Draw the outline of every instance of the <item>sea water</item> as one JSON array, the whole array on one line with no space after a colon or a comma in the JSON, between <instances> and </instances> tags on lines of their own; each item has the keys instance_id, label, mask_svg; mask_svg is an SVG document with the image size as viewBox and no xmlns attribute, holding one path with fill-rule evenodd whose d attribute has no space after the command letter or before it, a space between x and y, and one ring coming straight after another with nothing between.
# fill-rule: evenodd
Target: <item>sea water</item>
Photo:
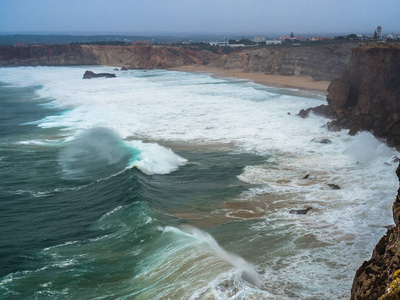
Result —
<instances>
[{"instance_id":1,"label":"sea water","mask_svg":"<svg viewBox=\"0 0 400 300\"><path fill-rule=\"evenodd\" d=\"M348 299L354 274L363 261L369 259L374 246L392 222L391 207L398 185L395 173L397 152L365 131L349 137L346 130L331 132L326 129L327 119L313 115L306 119L297 117L298 110L326 103L323 96L302 91L261 86L247 81L214 77L210 75L158 70L115 71L118 77L81 80L87 67L0 68L0 299ZM88 68L96 72L113 72L113 68L96 66ZM312 206L307 215L292 213ZM338 185L341 189L332 189L329 184Z\"/></svg>"}]
</instances>

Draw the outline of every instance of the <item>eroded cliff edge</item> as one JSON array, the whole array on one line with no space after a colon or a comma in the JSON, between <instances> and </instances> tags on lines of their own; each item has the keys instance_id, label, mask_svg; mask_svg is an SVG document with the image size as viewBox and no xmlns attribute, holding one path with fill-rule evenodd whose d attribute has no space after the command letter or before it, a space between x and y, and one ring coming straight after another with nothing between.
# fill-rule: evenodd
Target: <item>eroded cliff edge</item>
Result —
<instances>
[{"instance_id":1,"label":"eroded cliff edge","mask_svg":"<svg viewBox=\"0 0 400 300\"><path fill-rule=\"evenodd\" d=\"M336 79L332 81L328 89L327 101L329 106L333 109L335 121L330 124L332 128L336 127L341 128L350 128L350 135L361 130L366 130L371 131L378 137L385 139L390 146L400 146L400 45L386 45L384 46L364 47L354 48L350 62L341 78Z\"/></svg>"},{"instance_id":2,"label":"eroded cliff edge","mask_svg":"<svg viewBox=\"0 0 400 300\"><path fill-rule=\"evenodd\" d=\"M310 109L301 112L300 116L306 116L309 111L313 111L317 114L327 115L334 120L327 125L332 130L349 129L349 134L352 135L359 131L371 131L375 136L384 140L391 146L400 147L400 45L392 44L387 45L373 46L366 46L353 49L351 58L341 77L333 80L329 86L327 98L328 105Z\"/></svg>"},{"instance_id":3,"label":"eroded cliff edge","mask_svg":"<svg viewBox=\"0 0 400 300\"><path fill-rule=\"evenodd\" d=\"M335 44L286 48L282 47L269 47L257 49L250 49L227 55L221 55L210 64L216 67L221 67L225 69L242 69L246 72L260 72L265 74L289 76L309 76L316 81L325 80L329 81L340 76L343 72L350 59L352 48L359 47L359 43L342 43Z\"/></svg>"},{"instance_id":4,"label":"eroded cliff edge","mask_svg":"<svg viewBox=\"0 0 400 300\"><path fill-rule=\"evenodd\" d=\"M311 77L315 80L331 80L341 75L351 56L351 49L358 47L359 43L339 43L341 44L313 45L298 47L283 47L275 46L237 50L229 54L224 54L225 51L213 52L194 47L164 46L110 46L76 45L48 45L18 48L10 47L0 47L0 66L60 66L83 65L105 65L122 67L151 69L156 68L171 68L195 64L227 69L240 69L244 72L258 72L266 74L293 76L304 76Z\"/></svg>"},{"instance_id":5,"label":"eroded cliff edge","mask_svg":"<svg viewBox=\"0 0 400 300\"><path fill-rule=\"evenodd\" d=\"M105 46L83 45L43 45L45 46L13 48L15 47L0 47L0 66L6 67L21 66L60 66L97 65L124 66L128 68L167 68L193 64L203 64L215 59L216 55L209 51L194 51L180 47L164 46Z\"/></svg>"}]
</instances>

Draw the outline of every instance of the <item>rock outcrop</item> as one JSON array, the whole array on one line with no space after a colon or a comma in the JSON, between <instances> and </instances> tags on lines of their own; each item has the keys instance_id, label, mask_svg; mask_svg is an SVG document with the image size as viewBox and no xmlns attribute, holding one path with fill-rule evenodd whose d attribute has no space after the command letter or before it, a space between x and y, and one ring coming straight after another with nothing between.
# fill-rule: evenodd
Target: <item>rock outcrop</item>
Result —
<instances>
[{"instance_id":1,"label":"rock outcrop","mask_svg":"<svg viewBox=\"0 0 400 300\"><path fill-rule=\"evenodd\" d=\"M343 128L350 129L349 133L354 134L359 131L365 130L373 132L374 135L387 141L388 145L400 147L400 45L390 44L391 45L369 46L361 47L353 49L352 56L348 65L340 78L334 79L329 86L327 98L328 106L322 106L313 109L303 110L298 114L303 117L312 111L317 114L322 114L334 119L332 122L328 123L328 127L333 130L339 130Z\"/></svg>"},{"instance_id":2,"label":"rock outcrop","mask_svg":"<svg viewBox=\"0 0 400 300\"><path fill-rule=\"evenodd\" d=\"M366 130L371 131L378 137L386 139L389 145L394 146L400 145L400 46L391 45L364 47L354 49L350 62L341 78L333 80L328 89L327 101L329 106L334 110L336 120L332 125L341 128L349 128L351 134L361 130Z\"/></svg>"},{"instance_id":3,"label":"rock outcrop","mask_svg":"<svg viewBox=\"0 0 400 300\"><path fill-rule=\"evenodd\" d=\"M385 236L381 238L373 251L372 257L369 261L365 261L361 267L357 271L353 283L351 293L351 299L356 300L365 300L369 299L390 300L400 299L400 217L400 188L393 206L393 215L395 227L388 230ZM400 164L396 171L397 175L400 180Z\"/></svg>"},{"instance_id":4,"label":"rock outcrop","mask_svg":"<svg viewBox=\"0 0 400 300\"><path fill-rule=\"evenodd\" d=\"M83 79L89 79L102 77L109 78L115 78L116 76L115 74L109 73L95 73L91 71L86 71L83 76Z\"/></svg>"}]
</instances>

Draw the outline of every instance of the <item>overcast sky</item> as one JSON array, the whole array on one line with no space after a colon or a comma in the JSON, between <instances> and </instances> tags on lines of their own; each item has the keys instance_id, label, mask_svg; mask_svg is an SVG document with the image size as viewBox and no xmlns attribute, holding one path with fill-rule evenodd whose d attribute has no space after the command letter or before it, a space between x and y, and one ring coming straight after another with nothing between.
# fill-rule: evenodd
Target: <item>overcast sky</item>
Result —
<instances>
[{"instance_id":1,"label":"overcast sky","mask_svg":"<svg viewBox=\"0 0 400 300\"><path fill-rule=\"evenodd\" d=\"M264 34L285 32L289 34L292 30L295 34L323 32L332 33L372 33L378 25L382 26L384 33L400 32L400 0L256 0L102 0L0 0L0 32L6 33L34 31L57 32L100 32L153 33L157 32L172 33L247 33L251 34L260 33Z\"/></svg>"}]
</instances>

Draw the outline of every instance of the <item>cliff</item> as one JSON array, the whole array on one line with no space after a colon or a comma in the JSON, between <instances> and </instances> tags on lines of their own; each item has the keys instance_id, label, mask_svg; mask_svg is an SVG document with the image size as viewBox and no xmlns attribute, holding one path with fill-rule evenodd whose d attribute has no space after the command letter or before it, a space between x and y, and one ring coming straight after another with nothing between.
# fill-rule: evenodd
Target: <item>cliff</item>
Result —
<instances>
[{"instance_id":1,"label":"cliff","mask_svg":"<svg viewBox=\"0 0 400 300\"><path fill-rule=\"evenodd\" d=\"M266 74L294 76L308 76L316 80L331 80L339 76L344 70L351 56L351 49L359 45L358 43L345 43L341 44L317 45L294 47L273 46L269 47L247 49L236 51L230 54L215 53L194 47L162 46L100 46L78 45L53 45L17 48L11 47L0 47L0 66L59 66L82 65L100 65L123 66L129 68L169 68L196 64L227 69L241 69L245 72L260 72Z\"/></svg>"},{"instance_id":2,"label":"cliff","mask_svg":"<svg viewBox=\"0 0 400 300\"><path fill-rule=\"evenodd\" d=\"M124 66L130 68L166 68L192 64L204 64L215 58L216 54L208 51L194 51L180 47L164 46L103 46L81 45L45 45L47 46L27 47L16 48L12 47L0 47L0 66L61 66L84 65L101 65Z\"/></svg>"},{"instance_id":3,"label":"cliff","mask_svg":"<svg viewBox=\"0 0 400 300\"><path fill-rule=\"evenodd\" d=\"M331 80L340 76L343 72L350 59L352 49L359 46L359 43L342 43L338 44L333 44L312 46L286 47L274 46L256 49L252 49L226 55L222 55L210 63L211 66L220 67L227 69L242 69L246 72L261 72L265 74L291 76L311 76L315 81L324 80Z\"/></svg>"},{"instance_id":4,"label":"cliff","mask_svg":"<svg viewBox=\"0 0 400 300\"><path fill-rule=\"evenodd\" d=\"M378 137L385 139L390 146L400 146L400 45L381 45L383 46L363 47L353 49L352 56L349 63L341 77L332 81L328 89L327 101L329 106L333 111L333 116L336 120L328 124L332 129L349 128L351 135L361 130L366 130L371 131Z\"/></svg>"}]
</instances>

